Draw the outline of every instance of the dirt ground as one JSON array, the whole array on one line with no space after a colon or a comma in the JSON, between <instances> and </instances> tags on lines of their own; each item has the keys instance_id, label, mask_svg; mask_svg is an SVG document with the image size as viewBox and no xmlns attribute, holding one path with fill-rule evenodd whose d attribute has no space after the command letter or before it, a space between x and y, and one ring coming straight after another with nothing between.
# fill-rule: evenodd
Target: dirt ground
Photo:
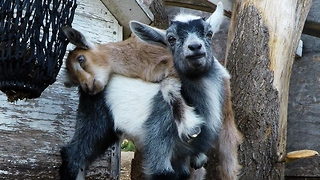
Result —
<instances>
[{"instance_id":1,"label":"dirt ground","mask_svg":"<svg viewBox=\"0 0 320 180\"><path fill-rule=\"evenodd\" d=\"M131 162L134 156L134 152L121 152L121 170L120 174L121 172L120 180L130 180L131 164Z\"/></svg>"}]
</instances>

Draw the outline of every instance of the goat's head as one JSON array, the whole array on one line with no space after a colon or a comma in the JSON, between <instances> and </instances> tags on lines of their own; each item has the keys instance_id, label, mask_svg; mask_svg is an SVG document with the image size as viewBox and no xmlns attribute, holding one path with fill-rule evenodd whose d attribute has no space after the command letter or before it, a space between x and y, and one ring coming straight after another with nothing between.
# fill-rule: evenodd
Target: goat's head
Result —
<instances>
[{"instance_id":1,"label":"goat's head","mask_svg":"<svg viewBox=\"0 0 320 180\"><path fill-rule=\"evenodd\" d=\"M131 30L142 40L148 43L169 47L173 55L175 67L179 74L191 75L202 74L211 70L214 59L213 53L211 47L211 41L214 34L219 28L223 18L223 7L222 3L218 3L216 11L206 20L204 20L200 17L186 14L178 14L173 20L169 28L165 31L134 21L130 22Z\"/></svg>"},{"instance_id":2,"label":"goat's head","mask_svg":"<svg viewBox=\"0 0 320 180\"><path fill-rule=\"evenodd\" d=\"M95 94L103 90L108 80L108 68L101 68L101 60L100 56L98 52L86 39L83 34L69 26L65 26L62 30L67 37L70 42L76 46L75 50L70 51L66 59L66 64L67 74L70 82L65 82L65 86L69 87L76 85L80 85L82 89L86 92L90 94Z\"/></svg>"}]
</instances>

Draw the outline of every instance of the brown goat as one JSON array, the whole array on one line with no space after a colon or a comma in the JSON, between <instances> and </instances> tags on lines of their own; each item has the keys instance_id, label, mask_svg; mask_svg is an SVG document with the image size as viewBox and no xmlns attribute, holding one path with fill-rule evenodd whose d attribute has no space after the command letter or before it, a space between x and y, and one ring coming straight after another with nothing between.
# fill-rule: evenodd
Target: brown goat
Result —
<instances>
[{"instance_id":1,"label":"brown goat","mask_svg":"<svg viewBox=\"0 0 320 180\"><path fill-rule=\"evenodd\" d=\"M91 45L85 41L85 37L78 31L69 27L64 27L63 31L64 31L71 43L77 46L74 50L70 51L66 61L66 66L70 80L64 83L68 87L80 84L84 91L90 94L95 94L102 91L107 84L111 73L120 74L129 77L142 79L151 82L159 82L167 77L177 77L176 73L173 67L173 62L171 53L166 48L162 48L154 45L150 45L141 41L137 37L133 36L124 41L117 42L113 42L106 44ZM79 42L80 40L84 41L87 45L80 45L84 42Z\"/></svg>"}]
</instances>

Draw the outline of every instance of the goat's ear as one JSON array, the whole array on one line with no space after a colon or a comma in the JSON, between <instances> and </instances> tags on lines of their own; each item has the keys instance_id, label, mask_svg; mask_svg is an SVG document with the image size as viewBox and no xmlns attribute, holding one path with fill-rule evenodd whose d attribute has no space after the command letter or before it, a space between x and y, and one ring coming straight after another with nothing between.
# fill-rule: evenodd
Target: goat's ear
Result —
<instances>
[{"instance_id":1,"label":"goat's ear","mask_svg":"<svg viewBox=\"0 0 320 180\"><path fill-rule=\"evenodd\" d=\"M135 21L131 21L130 24L131 31L135 34L138 38L147 43L156 45L164 47L167 47L166 38L166 34L165 30L158 29L142 23Z\"/></svg>"},{"instance_id":2,"label":"goat's ear","mask_svg":"<svg viewBox=\"0 0 320 180\"><path fill-rule=\"evenodd\" d=\"M69 41L77 47L84 49L90 49L91 47L90 43L88 43L86 39L82 33L74 29L70 26L65 26L61 28L63 29L62 30L65 35Z\"/></svg>"},{"instance_id":3,"label":"goat's ear","mask_svg":"<svg viewBox=\"0 0 320 180\"><path fill-rule=\"evenodd\" d=\"M214 33L218 31L223 20L224 10L223 5L220 1L217 5L215 12L205 21L210 24L211 28L211 29L213 32Z\"/></svg>"}]
</instances>

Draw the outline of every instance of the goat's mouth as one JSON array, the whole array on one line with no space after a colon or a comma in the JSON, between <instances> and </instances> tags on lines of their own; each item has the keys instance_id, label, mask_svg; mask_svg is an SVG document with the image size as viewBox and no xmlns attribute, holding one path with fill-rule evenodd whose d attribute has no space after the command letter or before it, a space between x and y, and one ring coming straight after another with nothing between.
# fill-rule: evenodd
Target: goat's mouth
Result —
<instances>
[{"instance_id":1,"label":"goat's mouth","mask_svg":"<svg viewBox=\"0 0 320 180\"><path fill-rule=\"evenodd\" d=\"M202 58L205 57L205 53L196 53L198 54L194 54L186 56L187 59L190 60L197 60Z\"/></svg>"},{"instance_id":2,"label":"goat's mouth","mask_svg":"<svg viewBox=\"0 0 320 180\"><path fill-rule=\"evenodd\" d=\"M195 54L187 56L186 57L188 61L189 66L193 68L198 69L204 66L204 61L205 53L198 53L196 54Z\"/></svg>"}]
</instances>

